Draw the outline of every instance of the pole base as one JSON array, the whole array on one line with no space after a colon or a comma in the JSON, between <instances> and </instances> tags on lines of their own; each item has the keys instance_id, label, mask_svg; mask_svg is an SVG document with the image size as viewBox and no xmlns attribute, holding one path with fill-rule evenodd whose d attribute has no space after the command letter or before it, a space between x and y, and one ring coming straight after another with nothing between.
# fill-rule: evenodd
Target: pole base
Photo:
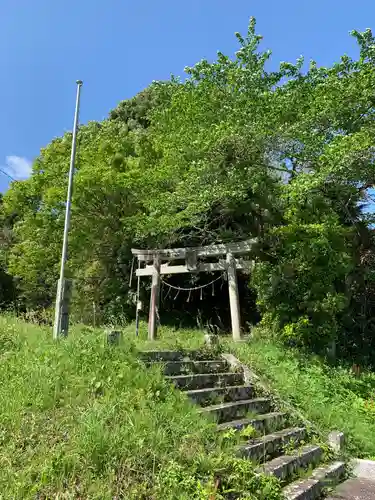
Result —
<instances>
[{"instance_id":1,"label":"pole base","mask_svg":"<svg viewBox=\"0 0 375 500\"><path fill-rule=\"evenodd\" d=\"M63 280L58 279L57 290L56 302L55 311L55 318L53 332L53 338L56 339L60 337L65 337L68 335L69 323L69 312L70 302L72 287L72 280L63 278Z\"/></svg>"}]
</instances>

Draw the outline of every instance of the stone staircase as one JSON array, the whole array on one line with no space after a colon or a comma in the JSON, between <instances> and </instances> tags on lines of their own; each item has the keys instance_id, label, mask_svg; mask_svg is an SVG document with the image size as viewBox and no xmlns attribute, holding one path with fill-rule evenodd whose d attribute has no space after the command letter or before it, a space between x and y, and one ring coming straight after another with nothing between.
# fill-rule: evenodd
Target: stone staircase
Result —
<instances>
[{"instance_id":1,"label":"stone staircase","mask_svg":"<svg viewBox=\"0 0 375 500\"><path fill-rule=\"evenodd\" d=\"M238 447L238 454L255 462L259 472L279 477L286 500L313 500L321 497L329 487L340 482L344 478L346 469L344 462L330 459L326 456L327 446L321 444L306 427L290 415L276 408L270 397L263 397L252 383L246 383L243 369L234 367L223 358L213 359L202 359L202 353L198 351L181 352L169 351L150 351L142 353L142 359L147 364L161 362L166 378L179 389L185 392L192 401L200 406L202 414L211 415L216 421L221 432L238 433L241 437L241 443Z\"/></svg>"}]
</instances>

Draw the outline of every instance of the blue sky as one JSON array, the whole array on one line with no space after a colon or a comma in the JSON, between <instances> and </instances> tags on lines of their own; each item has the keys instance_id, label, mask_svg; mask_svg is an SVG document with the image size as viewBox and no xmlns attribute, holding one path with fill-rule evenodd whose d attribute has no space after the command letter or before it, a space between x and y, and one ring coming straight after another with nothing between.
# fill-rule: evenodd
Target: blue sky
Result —
<instances>
[{"instance_id":1,"label":"blue sky","mask_svg":"<svg viewBox=\"0 0 375 500\"><path fill-rule=\"evenodd\" d=\"M316 0L312 2L297 0L270 0L266 1L240 0L141 1L119 0L94 1L84 0L0 0L0 61L2 72L0 83L0 167L18 179L28 174L30 162L49 141L72 127L75 95L75 81L81 78L84 82L81 105L81 122L103 119L120 100L131 97L154 80L167 79L171 74L182 75L184 66L193 64L202 58L214 59L217 49L231 55L237 48L234 31L245 32L250 15L257 18L258 31L264 35L264 47L273 50L272 64L276 65L282 60L294 60L302 54L308 59L313 58L320 64L330 64L344 53L356 54L356 45L348 33L352 29L375 28L375 0L350 1L346 0ZM0 192L7 188L10 179L0 173Z\"/></svg>"}]
</instances>

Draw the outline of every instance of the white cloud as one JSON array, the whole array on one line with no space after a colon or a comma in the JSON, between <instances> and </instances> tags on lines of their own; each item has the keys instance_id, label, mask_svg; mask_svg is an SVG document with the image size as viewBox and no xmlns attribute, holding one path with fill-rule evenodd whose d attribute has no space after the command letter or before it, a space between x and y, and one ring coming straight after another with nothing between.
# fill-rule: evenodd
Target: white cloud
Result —
<instances>
[{"instance_id":1,"label":"white cloud","mask_svg":"<svg viewBox=\"0 0 375 500\"><path fill-rule=\"evenodd\" d=\"M11 155L6 157L6 161L3 170L10 176L16 180L22 180L27 179L31 175L32 167L32 161L24 157L14 156L16 155Z\"/></svg>"}]
</instances>

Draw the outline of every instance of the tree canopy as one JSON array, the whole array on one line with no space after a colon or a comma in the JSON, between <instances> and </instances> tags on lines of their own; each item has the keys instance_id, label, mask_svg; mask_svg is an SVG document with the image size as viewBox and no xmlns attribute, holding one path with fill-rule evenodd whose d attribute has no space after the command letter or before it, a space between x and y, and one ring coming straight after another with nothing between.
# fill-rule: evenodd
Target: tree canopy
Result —
<instances>
[{"instance_id":1,"label":"tree canopy","mask_svg":"<svg viewBox=\"0 0 375 500\"><path fill-rule=\"evenodd\" d=\"M233 59L219 52L215 61L202 60L186 70L187 78L153 83L134 98L120 103L103 122L92 122L80 127L69 245L68 273L76 280L74 310L77 318L90 322L93 301L99 309L102 321L132 317L133 293L129 283L132 246L154 247L207 244L258 237L259 243L253 255L256 262L254 274L242 282L243 310L258 309L249 321L261 320L278 337L292 344L322 349L335 339L346 356L369 352L369 346L375 347L373 318L375 310L373 215L365 209L375 182L374 158L375 108L375 41L371 31L351 32L358 42L359 56L355 60L345 55L330 67L320 67L312 60L307 66L302 57L294 63L282 62L276 71L267 70L271 52L260 50L261 36L257 34L255 20L251 18L246 36L235 33L240 47ZM71 142L71 133L49 143L34 162L32 175L27 181L13 182L1 205L3 233L2 260L4 275L14 277L20 306L35 310L52 307L58 273ZM174 307L170 298L163 307L170 312ZM198 305L192 304L190 314L197 315ZM187 277L177 277L176 282L182 283Z\"/></svg>"}]
</instances>

